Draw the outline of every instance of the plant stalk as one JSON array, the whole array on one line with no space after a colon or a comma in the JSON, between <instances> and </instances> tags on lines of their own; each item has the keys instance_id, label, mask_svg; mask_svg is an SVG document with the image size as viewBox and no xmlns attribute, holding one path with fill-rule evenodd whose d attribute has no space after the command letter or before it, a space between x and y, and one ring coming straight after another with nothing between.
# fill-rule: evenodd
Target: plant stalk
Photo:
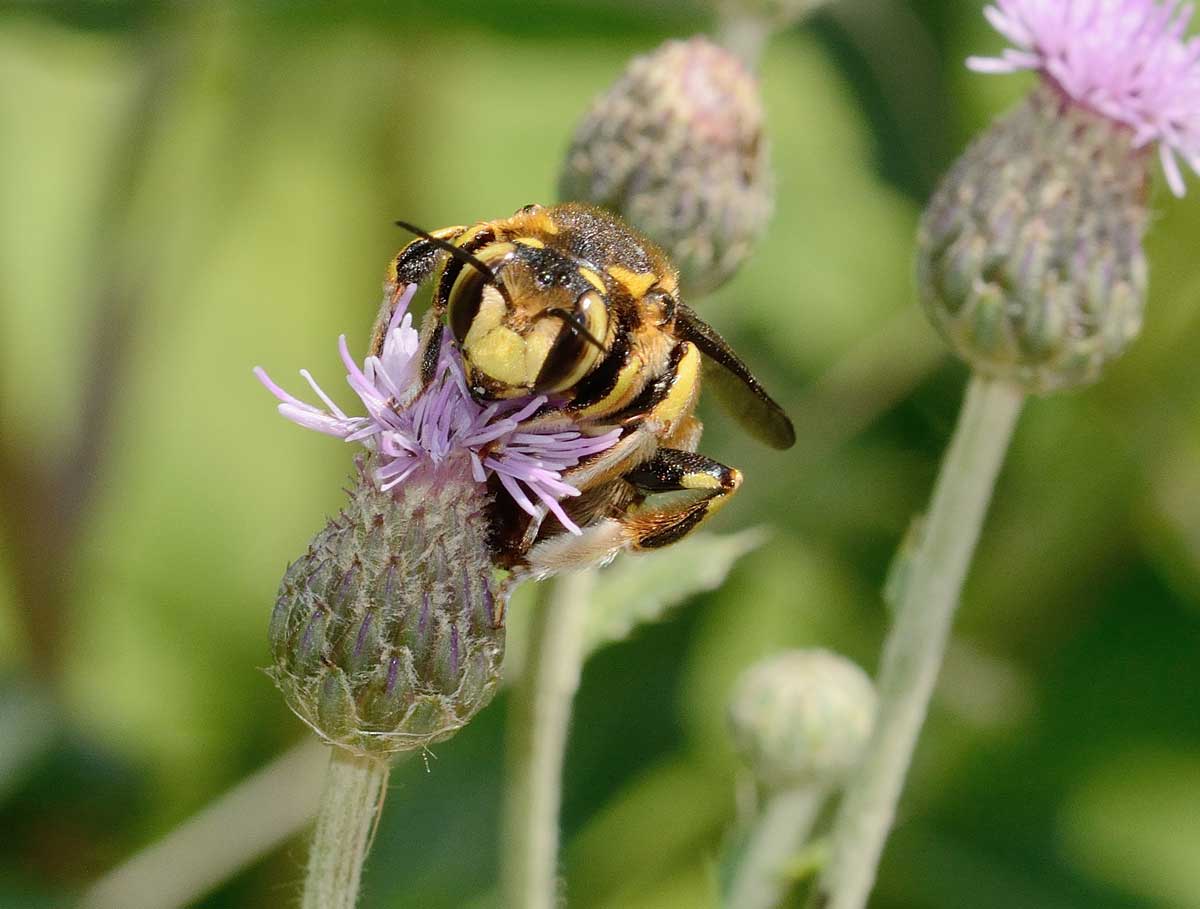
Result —
<instances>
[{"instance_id":1,"label":"plant stalk","mask_svg":"<svg viewBox=\"0 0 1200 909\"><path fill-rule=\"evenodd\" d=\"M809 906L824 909L863 909L872 889L880 857L895 816L896 807L941 666L953 618L999 472L1024 401L1024 393L1011 383L973 375L951 444L943 462L924 527L896 601L894 624L886 640L878 682L879 713L864 759L850 779L834 824L829 858Z\"/></svg>"},{"instance_id":2,"label":"plant stalk","mask_svg":"<svg viewBox=\"0 0 1200 909\"><path fill-rule=\"evenodd\" d=\"M362 871L385 794L390 765L377 759L358 756L336 746L332 751L323 795L309 856L302 909L353 909L357 902Z\"/></svg>"},{"instance_id":3,"label":"plant stalk","mask_svg":"<svg viewBox=\"0 0 1200 909\"><path fill-rule=\"evenodd\" d=\"M754 16L743 17L723 17L717 26L715 38L716 42L741 59L748 69L754 73L758 70L762 56L773 29L770 23Z\"/></svg>"},{"instance_id":4,"label":"plant stalk","mask_svg":"<svg viewBox=\"0 0 1200 909\"><path fill-rule=\"evenodd\" d=\"M828 794L828 787L816 785L784 790L765 795L761 806L735 851L731 873L723 892L721 906L725 909L771 909L780 905L788 887L787 869L803 848Z\"/></svg>"},{"instance_id":5,"label":"plant stalk","mask_svg":"<svg viewBox=\"0 0 1200 909\"><path fill-rule=\"evenodd\" d=\"M583 661L588 602L595 581L594 571L563 575L547 583L532 620L527 658L520 677L514 681L507 746L507 788L505 812L504 875L505 905L525 909L554 909L558 904L559 815L561 802L561 780L572 701L578 686Z\"/></svg>"}]
</instances>

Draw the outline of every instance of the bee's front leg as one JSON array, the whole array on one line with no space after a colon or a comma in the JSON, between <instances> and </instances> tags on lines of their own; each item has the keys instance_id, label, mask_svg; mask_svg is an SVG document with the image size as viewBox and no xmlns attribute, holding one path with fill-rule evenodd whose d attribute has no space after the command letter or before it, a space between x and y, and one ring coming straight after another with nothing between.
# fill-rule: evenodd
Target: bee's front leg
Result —
<instances>
[{"instance_id":1,"label":"bee's front leg","mask_svg":"<svg viewBox=\"0 0 1200 909\"><path fill-rule=\"evenodd\" d=\"M423 284L430 276L446 254L426 238L417 238L403 248L391 263L387 276L385 297L379 314L373 327L369 354L377 356L381 353L385 336L397 301L407 286ZM434 237L453 242L467 230L465 226L454 226L431 232Z\"/></svg>"}]
</instances>

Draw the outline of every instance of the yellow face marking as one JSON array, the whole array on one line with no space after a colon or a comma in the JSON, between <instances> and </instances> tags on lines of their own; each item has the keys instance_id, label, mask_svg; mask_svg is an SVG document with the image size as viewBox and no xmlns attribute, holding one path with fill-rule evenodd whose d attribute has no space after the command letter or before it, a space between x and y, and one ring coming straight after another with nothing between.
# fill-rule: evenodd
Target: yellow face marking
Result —
<instances>
[{"instance_id":1,"label":"yellow face marking","mask_svg":"<svg viewBox=\"0 0 1200 909\"><path fill-rule=\"evenodd\" d=\"M509 386L522 387L526 385L526 349L524 340L515 331L502 327L497 327L480 338L478 342L467 350L467 355L473 367L494 380Z\"/></svg>"},{"instance_id":2,"label":"yellow face marking","mask_svg":"<svg viewBox=\"0 0 1200 909\"><path fill-rule=\"evenodd\" d=\"M698 349L690 342L676 369L676 377L667 396L652 409L651 416L672 427L676 422L689 414L694 406L699 386L701 359Z\"/></svg>"},{"instance_id":3,"label":"yellow face marking","mask_svg":"<svg viewBox=\"0 0 1200 909\"><path fill-rule=\"evenodd\" d=\"M581 266L578 270L581 275L598 291L602 294L607 290L601 276L591 269L586 267Z\"/></svg>"},{"instance_id":4,"label":"yellow face marking","mask_svg":"<svg viewBox=\"0 0 1200 909\"><path fill-rule=\"evenodd\" d=\"M560 326L553 320L546 320L539 323L525 338L525 370L527 378L525 384L532 387L541 371L543 365L560 330Z\"/></svg>"},{"instance_id":5,"label":"yellow face marking","mask_svg":"<svg viewBox=\"0 0 1200 909\"><path fill-rule=\"evenodd\" d=\"M532 237L519 237L514 240L515 243L528 247L539 249L544 249L545 245L542 241Z\"/></svg>"},{"instance_id":6,"label":"yellow face marking","mask_svg":"<svg viewBox=\"0 0 1200 909\"><path fill-rule=\"evenodd\" d=\"M618 265L612 265L606 269L609 275L624 287L634 298L640 298L657 282L658 277L654 272L637 273Z\"/></svg>"},{"instance_id":7,"label":"yellow face marking","mask_svg":"<svg viewBox=\"0 0 1200 909\"><path fill-rule=\"evenodd\" d=\"M463 343L464 350L471 351L486 336L491 332L502 325L507 308L498 289L488 284L483 290L479 309L472 322Z\"/></svg>"}]
</instances>

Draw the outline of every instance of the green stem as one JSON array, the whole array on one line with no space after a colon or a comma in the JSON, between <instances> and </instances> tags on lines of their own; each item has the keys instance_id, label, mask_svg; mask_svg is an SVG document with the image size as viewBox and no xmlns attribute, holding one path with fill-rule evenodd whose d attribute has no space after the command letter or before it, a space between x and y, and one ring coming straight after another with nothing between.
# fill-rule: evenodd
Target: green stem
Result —
<instances>
[{"instance_id":1,"label":"green stem","mask_svg":"<svg viewBox=\"0 0 1200 909\"><path fill-rule=\"evenodd\" d=\"M780 905L788 886L787 868L804 846L828 793L824 786L810 786L776 792L765 796L763 803L732 857L732 869L723 893L721 905L727 909L771 909Z\"/></svg>"},{"instance_id":2,"label":"green stem","mask_svg":"<svg viewBox=\"0 0 1200 909\"><path fill-rule=\"evenodd\" d=\"M377 759L357 756L336 746L332 751L325 788L310 851L302 905L302 909L353 909L357 902L362 871L385 791L390 765Z\"/></svg>"},{"instance_id":3,"label":"green stem","mask_svg":"<svg viewBox=\"0 0 1200 909\"><path fill-rule=\"evenodd\" d=\"M811 904L826 909L863 909L873 886L878 863L894 818L895 810L942 661L954 614L998 475L1024 401L1024 394L1012 384L975 375L970 382L953 440L943 462L923 531L898 598L894 624L885 644L878 683L879 713L865 756L849 782L834 825L829 858Z\"/></svg>"},{"instance_id":4,"label":"green stem","mask_svg":"<svg viewBox=\"0 0 1200 909\"><path fill-rule=\"evenodd\" d=\"M572 701L578 686L583 658L588 602L594 582L593 571L564 575L548 583L533 617L527 656L521 676L514 681L507 747L507 788L505 812L504 875L505 905L527 909L552 909L559 904L557 877L562 770Z\"/></svg>"},{"instance_id":5,"label":"green stem","mask_svg":"<svg viewBox=\"0 0 1200 909\"><path fill-rule=\"evenodd\" d=\"M738 16L722 17L717 26L715 37L716 42L740 58L753 73L757 71L765 48L773 30L771 24L755 16L736 17Z\"/></svg>"}]
</instances>

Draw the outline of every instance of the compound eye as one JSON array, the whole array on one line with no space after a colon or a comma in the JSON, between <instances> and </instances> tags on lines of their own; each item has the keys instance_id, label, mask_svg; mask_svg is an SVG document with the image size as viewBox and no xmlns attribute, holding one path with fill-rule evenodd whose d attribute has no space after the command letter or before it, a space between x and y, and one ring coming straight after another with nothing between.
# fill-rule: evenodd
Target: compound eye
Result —
<instances>
[{"instance_id":1,"label":"compound eye","mask_svg":"<svg viewBox=\"0 0 1200 909\"><path fill-rule=\"evenodd\" d=\"M450 328L456 341L461 347L480 309L484 290L487 280L486 276L474 268L464 268L456 279L449 296L448 311Z\"/></svg>"},{"instance_id":2,"label":"compound eye","mask_svg":"<svg viewBox=\"0 0 1200 909\"><path fill-rule=\"evenodd\" d=\"M593 291L588 291L578 298L575 305L575 316L593 338L603 344L606 338L608 327L608 310L606 302L600 293Z\"/></svg>"},{"instance_id":3,"label":"compound eye","mask_svg":"<svg viewBox=\"0 0 1200 909\"><path fill-rule=\"evenodd\" d=\"M590 291L578 297L573 311L569 315L563 311L549 310L546 315L562 319L563 324L540 369L534 389L539 393L564 391L581 381L601 359L605 353L603 346L608 327L608 313L604 298L596 291Z\"/></svg>"}]
</instances>

